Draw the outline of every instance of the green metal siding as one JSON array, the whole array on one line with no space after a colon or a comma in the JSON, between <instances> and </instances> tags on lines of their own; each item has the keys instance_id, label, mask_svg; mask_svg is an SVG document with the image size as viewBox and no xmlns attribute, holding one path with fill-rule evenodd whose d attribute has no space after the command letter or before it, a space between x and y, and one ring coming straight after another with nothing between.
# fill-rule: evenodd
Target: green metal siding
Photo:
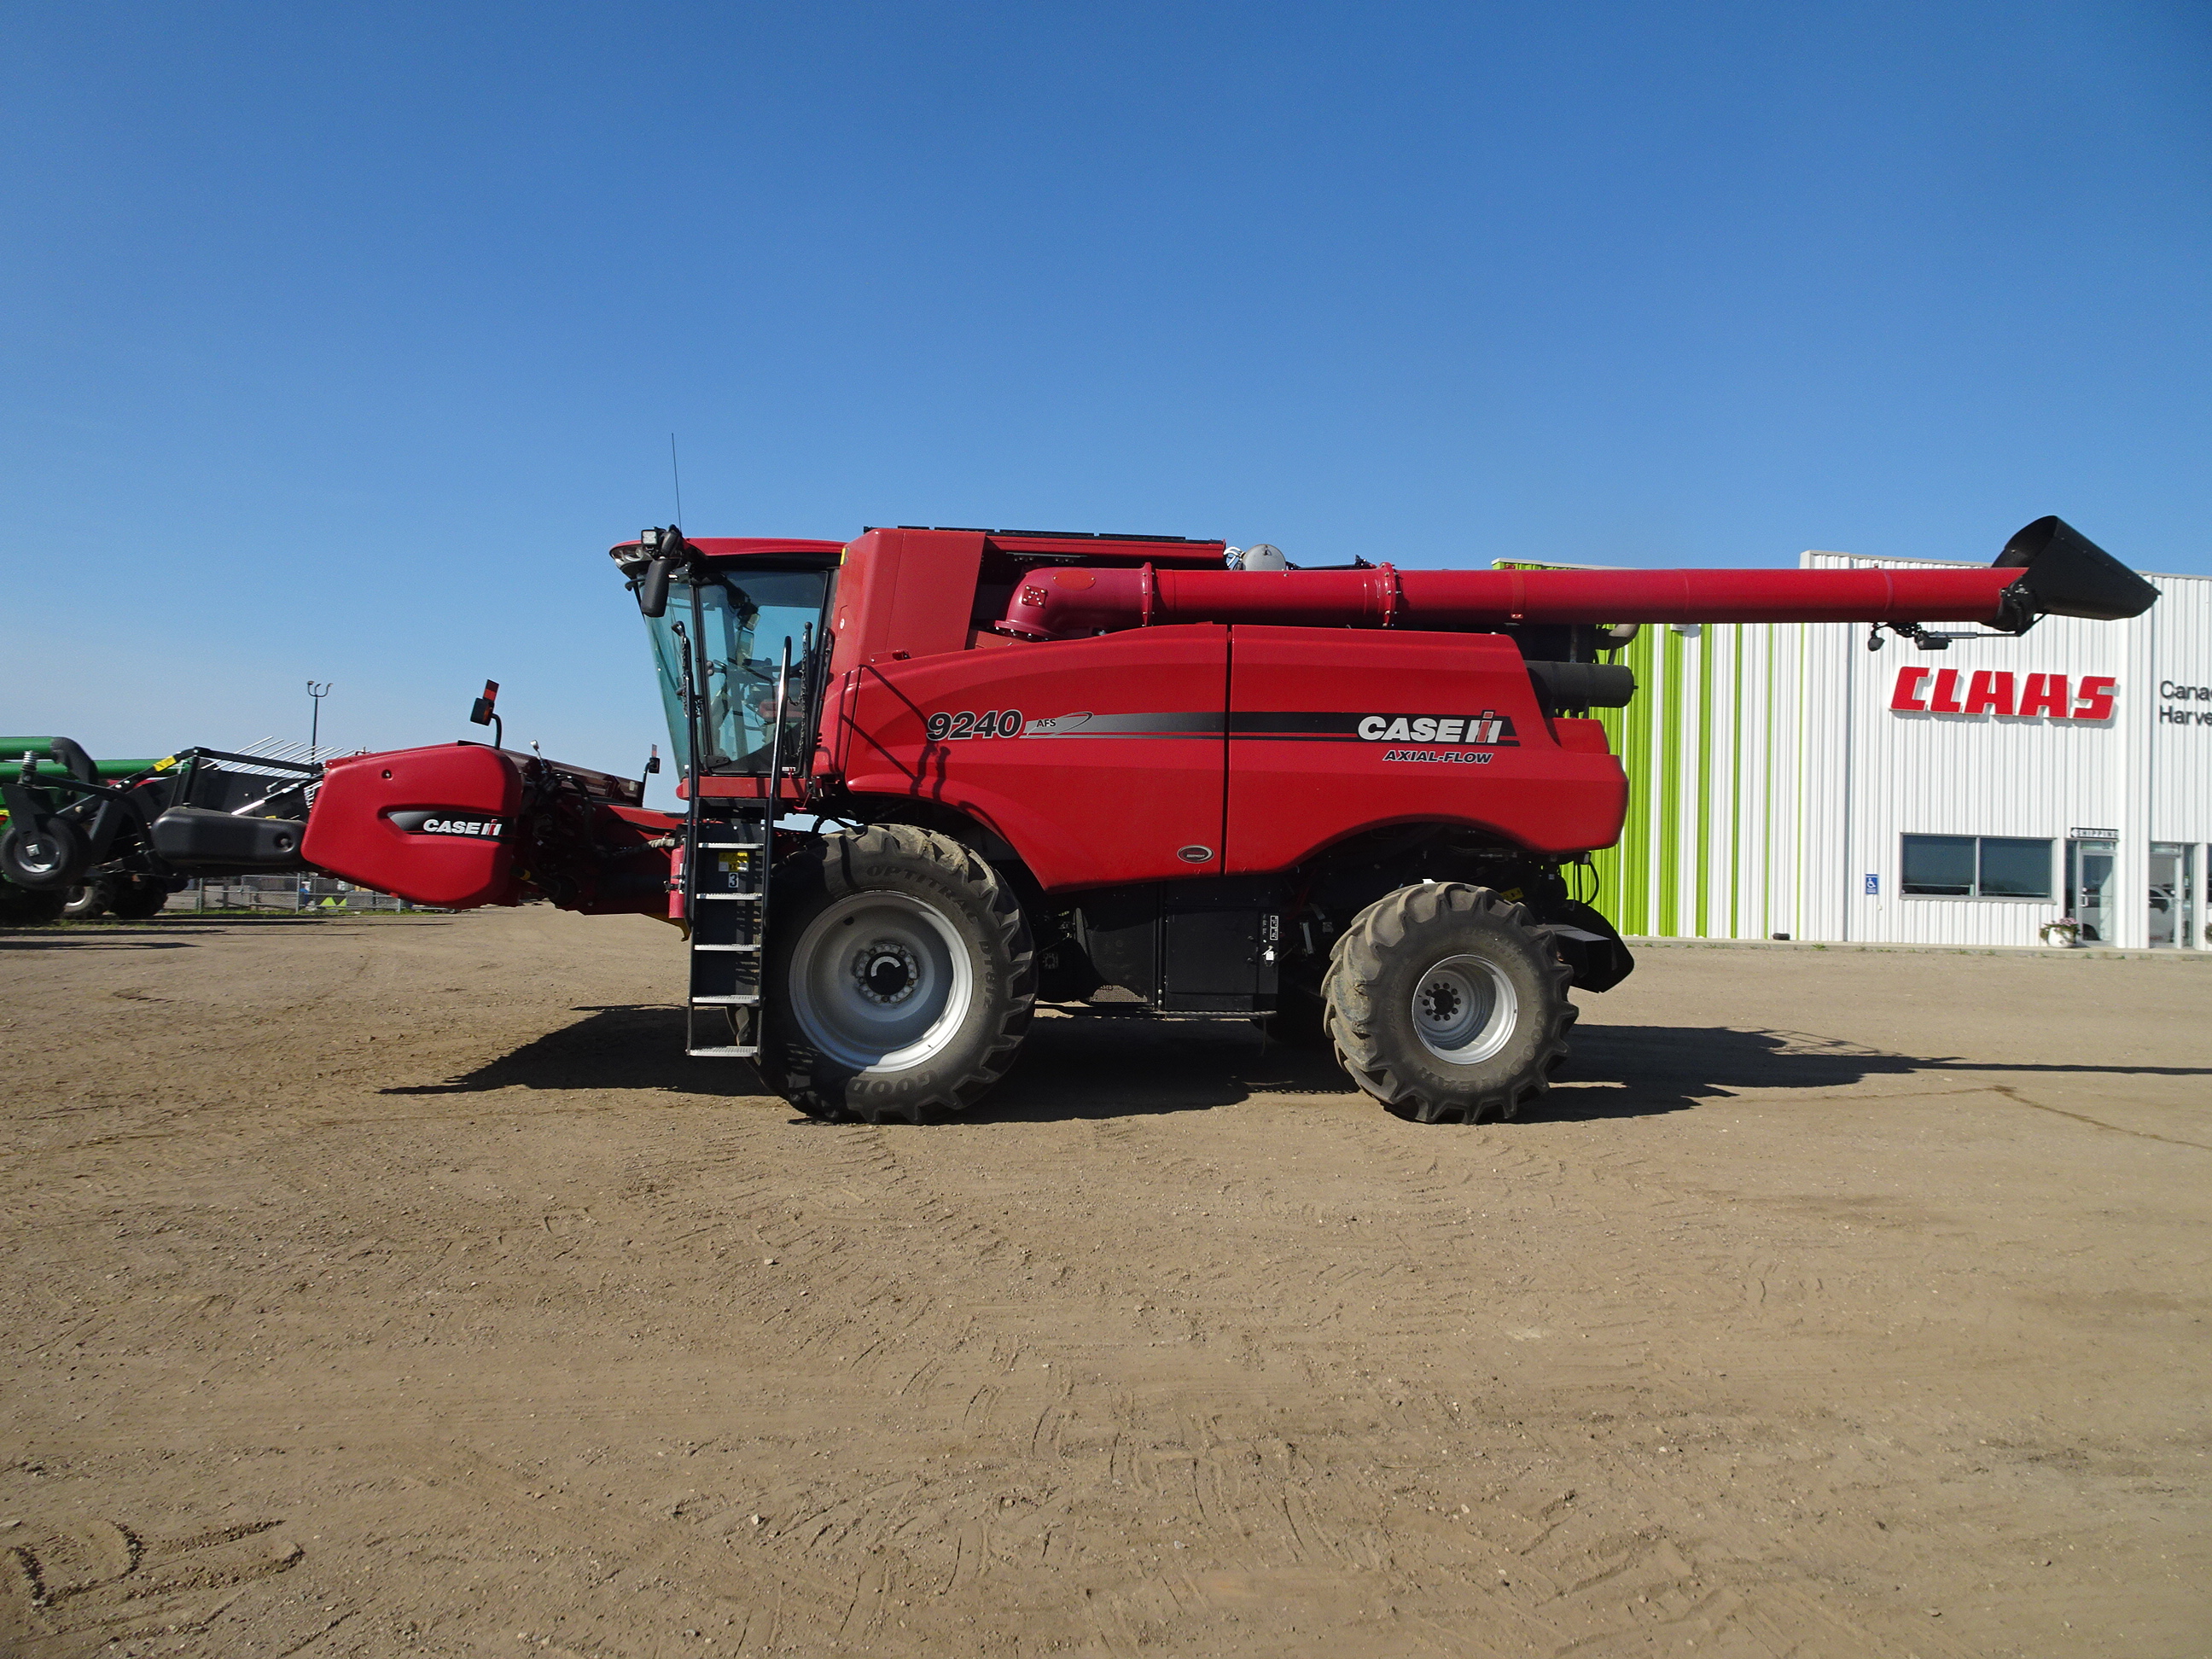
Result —
<instances>
[{"instance_id":1,"label":"green metal siding","mask_svg":"<svg viewBox=\"0 0 2212 1659\"><path fill-rule=\"evenodd\" d=\"M1598 907L1625 933L1649 936L1760 937L1775 926L1796 929L1799 920L1769 916L1769 898L1781 876L1794 890L1802 880L1802 805L1805 793L1805 643L1801 628L1778 639L1773 624L1708 626L1681 634L1670 627L1646 628L1619 658L1636 672L1639 690L1627 708L1598 714L1630 782L1630 802L1620 843L1591 857L1600 881ZM1777 828L1788 838L1782 853L1790 867L1776 869ZM1790 823L1776 823L1778 795Z\"/></svg>"}]
</instances>

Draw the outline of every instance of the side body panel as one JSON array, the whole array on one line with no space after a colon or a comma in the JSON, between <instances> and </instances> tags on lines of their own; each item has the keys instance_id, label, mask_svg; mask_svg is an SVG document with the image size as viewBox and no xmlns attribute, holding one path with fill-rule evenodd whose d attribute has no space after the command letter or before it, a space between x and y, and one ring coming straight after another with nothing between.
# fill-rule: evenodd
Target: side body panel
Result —
<instances>
[{"instance_id":1,"label":"side body panel","mask_svg":"<svg viewBox=\"0 0 2212 1659\"><path fill-rule=\"evenodd\" d=\"M860 668L835 704L834 748L852 793L940 803L966 813L1006 839L1048 890L1220 874L1224 780L1228 629L1204 624L1140 630L1092 640L874 664Z\"/></svg>"},{"instance_id":2,"label":"side body panel","mask_svg":"<svg viewBox=\"0 0 2212 1659\"><path fill-rule=\"evenodd\" d=\"M968 642L984 538L980 532L871 530L846 549L830 624L835 638L832 673L844 672L879 659L915 659L963 650Z\"/></svg>"},{"instance_id":3,"label":"side body panel","mask_svg":"<svg viewBox=\"0 0 2212 1659\"><path fill-rule=\"evenodd\" d=\"M1563 748L1540 706L1516 647L1503 635L1240 625L1232 630L1226 842L1229 873L1279 871L1358 830L1419 820L1457 821L1540 853L1560 854L1611 845L1621 830L1626 782L1617 758L1588 745L1588 722L1566 722L1574 747Z\"/></svg>"},{"instance_id":4,"label":"side body panel","mask_svg":"<svg viewBox=\"0 0 2212 1659\"><path fill-rule=\"evenodd\" d=\"M333 875L420 902L459 908L520 902L514 854L523 787L516 767L500 751L480 744L455 744L343 758L329 763L301 845L307 862Z\"/></svg>"}]
</instances>

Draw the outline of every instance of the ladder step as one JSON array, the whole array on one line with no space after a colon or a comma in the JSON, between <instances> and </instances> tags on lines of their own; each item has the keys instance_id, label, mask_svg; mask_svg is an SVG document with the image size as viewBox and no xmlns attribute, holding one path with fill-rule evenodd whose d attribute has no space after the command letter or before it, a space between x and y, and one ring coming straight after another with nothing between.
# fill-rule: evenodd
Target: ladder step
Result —
<instances>
[{"instance_id":1,"label":"ladder step","mask_svg":"<svg viewBox=\"0 0 2212 1659\"><path fill-rule=\"evenodd\" d=\"M763 999L758 988L742 988L758 974L764 953L761 942L770 905L764 875L774 848L769 809L727 805L719 809L700 802L689 827L693 855L687 863L687 899L751 905L750 912L691 910L706 931L752 936L757 942L745 945L690 940L692 994L687 998L688 1022L697 1026L687 1040L686 1054L701 1058L751 1060L759 1055ZM753 958L723 967L708 966L709 954ZM761 891L704 890L708 887L734 886L748 879ZM732 925L717 928L707 919L716 915ZM702 1018L726 1013L727 1035L723 1019L704 1021ZM732 987L726 994L707 989L717 986Z\"/></svg>"}]
</instances>

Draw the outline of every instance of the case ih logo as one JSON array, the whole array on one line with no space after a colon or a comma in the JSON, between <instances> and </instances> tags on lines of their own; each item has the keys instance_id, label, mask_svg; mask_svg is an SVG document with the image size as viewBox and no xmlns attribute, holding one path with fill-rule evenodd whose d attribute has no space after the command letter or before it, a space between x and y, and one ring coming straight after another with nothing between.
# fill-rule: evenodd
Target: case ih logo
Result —
<instances>
[{"instance_id":1,"label":"case ih logo","mask_svg":"<svg viewBox=\"0 0 2212 1659\"><path fill-rule=\"evenodd\" d=\"M501 839L506 830L503 819L475 816L453 809L416 810L392 811L387 815L395 827L410 833L496 841Z\"/></svg>"},{"instance_id":2,"label":"case ih logo","mask_svg":"<svg viewBox=\"0 0 2212 1659\"><path fill-rule=\"evenodd\" d=\"M1360 718L1355 729L1359 738L1369 742L1431 743L1477 746L1519 746L1512 720L1492 708L1473 717L1396 716L1372 714Z\"/></svg>"},{"instance_id":3,"label":"case ih logo","mask_svg":"<svg viewBox=\"0 0 2212 1659\"><path fill-rule=\"evenodd\" d=\"M2068 675L2037 673L2017 677L2010 671L1940 669L1905 665L1899 671L1889 706L1893 710L1968 715L1990 714L2002 716L2100 721L2109 720L2114 712L2116 677L2083 676L2070 687Z\"/></svg>"}]
</instances>

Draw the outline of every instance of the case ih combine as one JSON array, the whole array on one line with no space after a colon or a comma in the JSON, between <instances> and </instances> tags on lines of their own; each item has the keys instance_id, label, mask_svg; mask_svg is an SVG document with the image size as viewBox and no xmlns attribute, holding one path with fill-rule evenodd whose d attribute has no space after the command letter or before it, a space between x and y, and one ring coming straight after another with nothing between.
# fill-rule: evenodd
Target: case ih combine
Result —
<instances>
[{"instance_id":1,"label":"case ih combine","mask_svg":"<svg viewBox=\"0 0 2212 1659\"><path fill-rule=\"evenodd\" d=\"M770 1087L812 1114L911 1121L972 1105L1007 1071L1038 1002L1079 1002L1115 986L1163 1015L1267 1018L1289 1036L1329 1041L1354 1080L1392 1109L1424 1121L1511 1117L1562 1066L1577 1012L1567 993L1617 985L1632 958L1576 883L1583 858L1620 834L1627 785L1591 708L1626 705L1633 678L1607 659L1639 624L1857 621L1942 649L1941 623L2022 633L2045 613L2115 620L2142 613L2155 591L2055 517L2024 528L1988 569L1549 571L1285 568L1278 553L1175 538L902 527L871 530L854 542L687 538L672 526L611 550L647 622L686 801L680 817L644 808L642 783L470 742L332 760L316 782L248 802L198 799L169 773L129 789L76 780L59 809L10 784L6 874L29 888L74 885L94 872L173 880L197 872L312 868L428 904L464 907L544 898L576 911L661 914L687 925L690 1053L753 1060Z\"/></svg>"}]
</instances>

